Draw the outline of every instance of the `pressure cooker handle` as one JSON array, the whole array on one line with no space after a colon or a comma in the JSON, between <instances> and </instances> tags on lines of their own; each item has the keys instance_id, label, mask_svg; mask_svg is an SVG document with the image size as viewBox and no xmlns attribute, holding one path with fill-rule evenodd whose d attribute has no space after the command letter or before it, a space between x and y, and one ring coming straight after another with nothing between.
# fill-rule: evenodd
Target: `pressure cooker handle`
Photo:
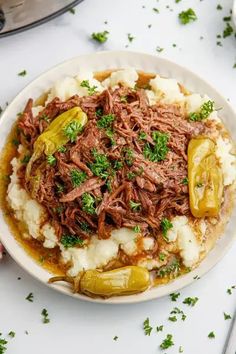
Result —
<instances>
[{"instance_id":1,"label":"pressure cooker handle","mask_svg":"<svg viewBox=\"0 0 236 354\"><path fill-rule=\"evenodd\" d=\"M2 30L5 24L5 20L6 21L4 13L2 9L0 7L0 32Z\"/></svg>"}]
</instances>

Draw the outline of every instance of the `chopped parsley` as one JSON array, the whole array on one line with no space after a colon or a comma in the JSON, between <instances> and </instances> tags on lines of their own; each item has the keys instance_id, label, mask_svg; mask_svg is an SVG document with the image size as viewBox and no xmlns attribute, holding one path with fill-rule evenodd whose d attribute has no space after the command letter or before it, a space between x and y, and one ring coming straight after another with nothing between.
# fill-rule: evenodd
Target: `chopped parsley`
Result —
<instances>
[{"instance_id":1,"label":"chopped parsley","mask_svg":"<svg viewBox=\"0 0 236 354\"><path fill-rule=\"evenodd\" d=\"M187 317L182 310L177 307L173 307L175 308L169 313L172 315L181 315L181 320L184 321L185 321L186 317Z\"/></svg>"},{"instance_id":2,"label":"chopped parsley","mask_svg":"<svg viewBox=\"0 0 236 354\"><path fill-rule=\"evenodd\" d=\"M167 319L172 322L176 322L177 320L177 319L176 315L172 316L171 316Z\"/></svg>"},{"instance_id":3,"label":"chopped parsley","mask_svg":"<svg viewBox=\"0 0 236 354\"><path fill-rule=\"evenodd\" d=\"M147 134L144 132L142 130L139 134L139 139L141 140L145 140L147 138Z\"/></svg>"},{"instance_id":4,"label":"chopped parsley","mask_svg":"<svg viewBox=\"0 0 236 354\"><path fill-rule=\"evenodd\" d=\"M230 296L232 293L232 289L236 289L236 285L235 285L231 286L231 287L227 289L227 292Z\"/></svg>"},{"instance_id":5,"label":"chopped parsley","mask_svg":"<svg viewBox=\"0 0 236 354\"><path fill-rule=\"evenodd\" d=\"M13 140L12 138L12 144L17 147L17 145L18 147L20 143L19 140L14 138Z\"/></svg>"},{"instance_id":6,"label":"chopped parsley","mask_svg":"<svg viewBox=\"0 0 236 354\"><path fill-rule=\"evenodd\" d=\"M153 329L153 327L151 327L149 322L149 318L147 317L145 321L143 323L143 327L145 335L151 336L150 335Z\"/></svg>"},{"instance_id":7,"label":"chopped parsley","mask_svg":"<svg viewBox=\"0 0 236 354\"><path fill-rule=\"evenodd\" d=\"M89 167L95 176L97 176L101 178L107 178L110 174L111 165L106 155L104 154L99 154L95 148L92 152L93 156L95 160L94 162L89 164Z\"/></svg>"},{"instance_id":8,"label":"chopped parsley","mask_svg":"<svg viewBox=\"0 0 236 354\"><path fill-rule=\"evenodd\" d=\"M171 293L170 296L172 302L173 300L175 303L180 295L180 293Z\"/></svg>"},{"instance_id":9,"label":"chopped parsley","mask_svg":"<svg viewBox=\"0 0 236 354\"><path fill-rule=\"evenodd\" d=\"M223 38L224 38L228 37L232 35L234 31L233 28L230 23L228 23L227 21L226 26L223 32Z\"/></svg>"},{"instance_id":10,"label":"chopped parsley","mask_svg":"<svg viewBox=\"0 0 236 354\"><path fill-rule=\"evenodd\" d=\"M197 275L192 278L195 280L199 280L201 278Z\"/></svg>"},{"instance_id":11,"label":"chopped parsley","mask_svg":"<svg viewBox=\"0 0 236 354\"><path fill-rule=\"evenodd\" d=\"M165 240L168 241L167 233L169 229L170 229L174 226L173 225L167 218L164 218L161 220L161 224L160 224L163 235Z\"/></svg>"},{"instance_id":12,"label":"chopped parsley","mask_svg":"<svg viewBox=\"0 0 236 354\"><path fill-rule=\"evenodd\" d=\"M45 309L43 309L41 313L42 317L43 316L42 320L44 324L46 324L50 322L49 315L48 316L48 311Z\"/></svg>"},{"instance_id":13,"label":"chopped parsley","mask_svg":"<svg viewBox=\"0 0 236 354\"><path fill-rule=\"evenodd\" d=\"M65 146L61 146L58 148L58 152L63 153L65 153L67 150Z\"/></svg>"},{"instance_id":14,"label":"chopped parsley","mask_svg":"<svg viewBox=\"0 0 236 354\"><path fill-rule=\"evenodd\" d=\"M223 8L219 3L216 8L218 10L222 10Z\"/></svg>"},{"instance_id":15,"label":"chopped parsley","mask_svg":"<svg viewBox=\"0 0 236 354\"><path fill-rule=\"evenodd\" d=\"M118 339L118 336L114 336L113 339L115 341L119 340Z\"/></svg>"},{"instance_id":16,"label":"chopped parsley","mask_svg":"<svg viewBox=\"0 0 236 354\"><path fill-rule=\"evenodd\" d=\"M188 10L180 12L178 18L179 16L180 23L185 25L189 23L197 20L197 18L196 14L193 9L189 8Z\"/></svg>"},{"instance_id":17,"label":"chopped parsley","mask_svg":"<svg viewBox=\"0 0 236 354\"><path fill-rule=\"evenodd\" d=\"M188 297L184 299L183 304L187 304L189 306L193 306L191 307L195 306L195 305L199 299L196 297L194 297L190 298L192 297Z\"/></svg>"},{"instance_id":18,"label":"chopped parsley","mask_svg":"<svg viewBox=\"0 0 236 354\"><path fill-rule=\"evenodd\" d=\"M159 132L160 131L155 131L152 133L152 137L155 144L154 146L150 146L150 144L146 143L143 150L144 157L148 159L153 162L159 162L165 159L169 149L167 145L169 138L167 134Z\"/></svg>"},{"instance_id":19,"label":"chopped parsley","mask_svg":"<svg viewBox=\"0 0 236 354\"><path fill-rule=\"evenodd\" d=\"M75 12L75 8L71 8L70 7L69 12L74 15L76 11Z\"/></svg>"},{"instance_id":20,"label":"chopped parsley","mask_svg":"<svg viewBox=\"0 0 236 354\"><path fill-rule=\"evenodd\" d=\"M126 163L128 166L132 166L134 158L133 155L133 150L129 148L124 148L123 150L124 154L124 158Z\"/></svg>"},{"instance_id":21,"label":"chopped parsley","mask_svg":"<svg viewBox=\"0 0 236 354\"><path fill-rule=\"evenodd\" d=\"M109 32L105 30L105 31L102 32L92 33L92 37L91 35L92 39L93 39L100 43L103 43L107 41Z\"/></svg>"},{"instance_id":22,"label":"chopped parsley","mask_svg":"<svg viewBox=\"0 0 236 354\"><path fill-rule=\"evenodd\" d=\"M50 120L49 116L45 113L44 112L41 116L40 114L39 120L43 120L47 122L48 124L50 121Z\"/></svg>"},{"instance_id":23,"label":"chopped parsley","mask_svg":"<svg viewBox=\"0 0 236 354\"><path fill-rule=\"evenodd\" d=\"M71 121L67 126L63 128L63 132L65 136L67 136L70 140L70 142L75 142L78 134L81 133L82 129L82 128L81 124L76 121Z\"/></svg>"},{"instance_id":24,"label":"chopped parsley","mask_svg":"<svg viewBox=\"0 0 236 354\"><path fill-rule=\"evenodd\" d=\"M169 348L174 345L174 343L172 339L174 337L170 334L167 334L166 338L163 341L160 346L161 349L164 350Z\"/></svg>"},{"instance_id":25,"label":"chopped parsley","mask_svg":"<svg viewBox=\"0 0 236 354\"><path fill-rule=\"evenodd\" d=\"M215 333L213 331L208 334L208 338L212 338L210 339L215 338Z\"/></svg>"},{"instance_id":26,"label":"chopped parsley","mask_svg":"<svg viewBox=\"0 0 236 354\"><path fill-rule=\"evenodd\" d=\"M8 342L3 338L1 337L2 335L0 332L0 354L4 354L7 349L6 345L7 345Z\"/></svg>"},{"instance_id":27,"label":"chopped parsley","mask_svg":"<svg viewBox=\"0 0 236 354\"><path fill-rule=\"evenodd\" d=\"M127 178L130 180L134 179L136 176L136 174L132 172L128 172L127 174Z\"/></svg>"},{"instance_id":28,"label":"chopped parsley","mask_svg":"<svg viewBox=\"0 0 236 354\"><path fill-rule=\"evenodd\" d=\"M156 49L156 51L160 53L161 52L165 49L159 46L157 46Z\"/></svg>"},{"instance_id":29,"label":"chopped parsley","mask_svg":"<svg viewBox=\"0 0 236 354\"><path fill-rule=\"evenodd\" d=\"M209 100L210 101L205 102L200 108L199 112L190 113L189 115L189 119L192 121L200 121L207 118L214 110L214 102Z\"/></svg>"},{"instance_id":30,"label":"chopped parsley","mask_svg":"<svg viewBox=\"0 0 236 354\"><path fill-rule=\"evenodd\" d=\"M93 196L92 195L88 193L84 193L82 196L82 210L89 214L95 214L96 212L95 204L95 200Z\"/></svg>"},{"instance_id":31,"label":"chopped parsley","mask_svg":"<svg viewBox=\"0 0 236 354\"><path fill-rule=\"evenodd\" d=\"M181 183L184 185L188 185L188 177L185 177L182 181Z\"/></svg>"},{"instance_id":32,"label":"chopped parsley","mask_svg":"<svg viewBox=\"0 0 236 354\"><path fill-rule=\"evenodd\" d=\"M26 164L30 161L31 156L29 155L25 155L21 161L21 163Z\"/></svg>"},{"instance_id":33,"label":"chopped parsley","mask_svg":"<svg viewBox=\"0 0 236 354\"><path fill-rule=\"evenodd\" d=\"M157 272L157 276L158 276L162 278L167 276L171 274L171 275L175 277L176 276L179 274L180 266L179 260L176 257L171 263L164 266L160 268Z\"/></svg>"},{"instance_id":34,"label":"chopped parsley","mask_svg":"<svg viewBox=\"0 0 236 354\"><path fill-rule=\"evenodd\" d=\"M97 117L101 117L103 113L103 109L100 107L96 109L96 115Z\"/></svg>"},{"instance_id":35,"label":"chopped parsley","mask_svg":"<svg viewBox=\"0 0 236 354\"><path fill-rule=\"evenodd\" d=\"M53 211L59 214L61 214L63 212L64 208L63 206L58 206L60 207L53 208Z\"/></svg>"},{"instance_id":36,"label":"chopped parsley","mask_svg":"<svg viewBox=\"0 0 236 354\"><path fill-rule=\"evenodd\" d=\"M181 345L179 348L179 353L183 353L183 347Z\"/></svg>"},{"instance_id":37,"label":"chopped parsley","mask_svg":"<svg viewBox=\"0 0 236 354\"><path fill-rule=\"evenodd\" d=\"M156 328L157 333L158 332L163 331L164 326L162 325L158 326Z\"/></svg>"},{"instance_id":38,"label":"chopped parsley","mask_svg":"<svg viewBox=\"0 0 236 354\"><path fill-rule=\"evenodd\" d=\"M122 168L123 167L123 163L121 161L115 160L113 165L115 170L118 170Z\"/></svg>"},{"instance_id":39,"label":"chopped parsley","mask_svg":"<svg viewBox=\"0 0 236 354\"><path fill-rule=\"evenodd\" d=\"M175 3L178 3L182 0L175 0Z\"/></svg>"},{"instance_id":40,"label":"chopped parsley","mask_svg":"<svg viewBox=\"0 0 236 354\"><path fill-rule=\"evenodd\" d=\"M163 253L159 253L159 259L160 261L164 261L166 257L167 256Z\"/></svg>"},{"instance_id":41,"label":"chopped parsley","mask_svg":"<svg viewBox=\"0 0 236 354\"><path fill-rule=\"evenodd\" d=\"M110 139L111 143L112 146L116 145L116 144L115 140L113 136L114 136L114 132L109 128L105 131L107 137Z\"/></svg>"},{"instance_id":42,"label":"chopped parsley","mask_svg":"<svg viewBox=\"0 0 236 354\"><path fill-rule=\"evenodd\" d=\"M62 193L64 190L64 186L62 184L58 183L56 183L56 187L57 193Z\"/></svg>"},{"instance_id":43,"label":"chopped parsley","mask_svg":"<svg viewBox=\"0 0 236 354\"><path fill-rule=\"evenodd\" d=\"M224 315L224 319L227 320L228 320L232 318L231 315L227 314L225 312L223 313Z\"/></svg>"},{"instance_id":44,"label":"chopped parsley","mask_svg":"<svg viewBox=\"0 0 236 354\"><path fill-rule=\"evenodd\" d=\"M130 208L134 211L139 211L141 208L141 203L132 201L131 199L130 201Z\"/></svg>"},{"instance_id":45,"label":"chopped parsley","mask_svg":"<svg viewBox=\"0 0 236 354\"><path fill-rule=\"evenodd\" d=\"M60 240L60 242L67 250L67 248L74 247L78 245L81 246L83 244L83 240L76 235L68 234L63 234Z\"/></svg>"},{"instance_id":46,"label":"chopped parsley","mask_svg":"<svg viewBox=\"0 0 236 354\"><path fill-rule=\"evenodd\" d=\"M93 85L95 86L90 86L89 81L90 80L83 80L80 84L81 87L87 88L88 94L90 95L94 95L92 94L96 93L97 86Z\"/></svg>"},{"instance_id":47,"label":"chopped parsley","mask_svg":"<svg viewBox=\"0 0 236 354\"><path fill-rule=\"evenodd\" d=\"M23 77L27 75L27 71L26 70L22 70L22 71L18 73L18 77L19 76Z\"/></svg>"},{"instance_id":48,"label":"chopped parsley","mask_svg":"<svg viewBox=\"0 0 236 354\"><path fill-rule=\"evenodd\" d=\"M103 115L97 122L97 126L100 128L106 128L110 127L115 118L116 117L112 114L107 114L109 115Z\"/></svg>"},{"instance_id":49,"label":"chopped parsley","mask_svg":"<svg viewBox=\"0 0 236 354\"><path fill-rule=\"evenodd\" d=\"M127 36L130 43L135 39L134 35L133 37L129 32L127 35Z\"/></svg>"},{"instance_id":50,"label":"chopped parsley","mask_svg":"<svg viewBox=\"0 0 236 354\"><path fill-rule=\"evenodd\" d=\"M56 163L56 158L52 155L48 155L47 158L47 163L52 166L54 166Z\"/></svg>"},{"instance_id":51,"label":"chopped parsley","mask_svg":"<svg viewBox=\"0 0 236 354\"><path fill-rule=\"evenodd\" d=\"M87 233L89 233L91 231L89 225L85 222L81 222L80 224L80 228Z\"/></svg>"},{"instance_id":52,"label":"chopped parsley","mask_svg":"<svg viewBox=\"0 0 236 354\"><path fill-rule=\"evenodd\" d=\"M86 180L87 176L87 174L83 171L81 171L77 169L73 169L72 171L71 169L70 175L72 184L74 188L79 186Z\"/></svg>"},{"instance_id":53,"label":"chopped parsley","mask_svg":"<svg viewBox=\"0 0 236 354\"><path fill-rule=\"evenodd\" d=\"M236 69L236 62L233 66L233 69Z\"/></svg>"},{"instance_id":54,"label":"chopped parsley","mask_svg":"<svg viewBox=\"0 0 236 354\"><path fill-rule=\"evenodd\" d=\"M8 334L9 337L14 338L16 333L14 331L10 331Z\"/></svg>"},{"instance_id":55,"label":"chopped parsley","mask_svg":"<svg viewBox=\"0 0 236 354\"><path fill-rule=\"evenodd\" d=\"M29 302L33 302L34 298L34 296L32 292L30 293L29 293L27 297L25 299L29 301Z\"/></svg>"},{"instance_id":56,"label":"chopped parsley","mask_svg":"<svg viewBox=\"0 0 236 354\"><path fill-rule=\"evenodd\" d=\"M140 233L141 231L141 229L139 225L135 225L137 226L134 226L133 231L137 233Z\"/></svg>"},{"instance_id":57,"label":"chopped parsley","mask_svg":"<svg viewBox=\"0 0 236 354\"><path fill-rule=\"evenodd\" d=\"M153 8L153 11L157 13L161 13L160 12L158 8Z\"/></svg>"}]
</instances>

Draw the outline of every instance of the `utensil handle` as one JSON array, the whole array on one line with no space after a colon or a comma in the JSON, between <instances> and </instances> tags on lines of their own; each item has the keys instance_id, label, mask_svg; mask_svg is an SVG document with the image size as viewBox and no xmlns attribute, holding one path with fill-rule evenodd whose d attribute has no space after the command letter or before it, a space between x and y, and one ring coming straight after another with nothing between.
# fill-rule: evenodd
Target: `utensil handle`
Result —
<instances>
[{"instance_id":1,"label":"utensil handle","mask_svg":"<svg viewBox=\"0 0 236 354\"><path fill-rule=\"evenodd\" d=\"M236 313L234 316L233 322L232 322L228 337L227 338L225 348L223 352L223 354L235 354L236 352Z\"/></svg>"}]
</instances>

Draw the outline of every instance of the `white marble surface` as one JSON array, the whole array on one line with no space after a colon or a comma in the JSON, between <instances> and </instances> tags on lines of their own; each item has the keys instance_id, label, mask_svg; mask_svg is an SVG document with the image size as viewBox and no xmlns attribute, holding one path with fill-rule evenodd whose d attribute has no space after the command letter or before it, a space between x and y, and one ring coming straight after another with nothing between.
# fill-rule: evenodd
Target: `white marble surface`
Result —
<instances>
[{"instance_id":1,"label":"white marble surface","mask_svg":"<svg viewBox=\"0 0 236 354\"><path fill-rule=\"evenodd\" d=\"M0 331L9 341L7 354L76 353L126 354L160 353L159 346L166 334L173 334L175 346L163 352L174 354L179 352L179 346L182 345L186 354L221 354L231 320L224 321L223 311L233 315L236 304L236 290L230 295L226 293L227 288L236 283L235 258L236 244L221 262L204 277L182 291L177 303L171 302L168 297L159 300L136 305L118 306L97 305L78 301L55 292L36 281L18 267L9 257L5 257L0 267ZM232 4L231 0L211 1L182 0L178 5L174 0L165 1L143 0L86 0L76 8L75 15L68 13L44 25L23 33L0 40L0 104L3 108L26 84L46 69L70 57L99 50L124 49L129 44L128 49L160 55L186 66L202 76L217 88L236 107L236 70L232 67L236 61L236 39L232 36L222 41L224 47L216 46L216 34L222 33L224 26L222 17L228 15ZM186 26L180 26L177 19L177 13L190 7L195 8L199 20ZM91 32L106 30L110 31L109 40L103 45L97 45L89 39ZM173 323L167 320L170 312L175 305L186 311L187 317L185 322L180 321ZM150 322L154 327L164 324L163 332L156 333L154 329L150 337L143 335L142 324L146 317L150 317ZM189 308L181 303L186 296L198 296L199 300L195 307ZM43 324L41 320L41 310L47 308L51 320L49 324ZM34 302L30 303L24 299L32 291L34 295ZM11 329L17 333L14 339L8 338L7 334ZM127 33L131 33L135 38L132 43L128 44ZM25 68L28 76L20 77L16 74ZM215 331L216 339L207 339L210 331ZM217 11L215 7L219 2L223 5L223 11ZM164 51L160 54L155 51L157 46L163 47ZM160 9L160 14L153 11L153 7ZM118 341L113 340L114 335L118 335ZM167 9L165 5L169 5L174 11ZM172 47L173 42L178 47Z\"/></svg>"}]
</instances>

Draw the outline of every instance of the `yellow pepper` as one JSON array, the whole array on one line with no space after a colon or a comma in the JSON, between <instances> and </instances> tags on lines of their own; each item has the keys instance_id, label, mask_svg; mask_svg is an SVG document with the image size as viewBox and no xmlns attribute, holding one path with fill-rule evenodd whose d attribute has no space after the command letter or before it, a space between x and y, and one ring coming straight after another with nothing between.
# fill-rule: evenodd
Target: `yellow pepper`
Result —
<instances>
[{"instance_id":1,"label":"yellow pepper","mask_svg":"<svg viewBox=\"0 0 236 354\"><path fill-rule=\"evenodd\" d=\"M29 179L32 166L35 161L44 153L46 156L54 154L58 149L61 146L67 143L71 139L65 134L64 130L70 123L74 122L79 123L82 128L87 122L87 115L79 107L75 107L63 113L53 120L46 130L38 137L34 144L34 151L32 156L27 166L26 171L26 178Z\"/></svg>"},{"instance_id":2,"label":"yellow pepper","mask_svg":"<svg viewBox=\"0 0 236 354\"><path fill-rule=\"evenodd\" d=\"M74 292L78 292L94 297L98 296L103 297L119 296L124 295L129 295L138 293L147 290L150 285L150 278L148 270L142 267L136 266L128 266L116 269L110 271L102 272L95 270L90 270L86 271L80 276L74 278L70 277L55 277L50 279L49 282L52 283L52 282L64 280L73 284Z\"/></svg>"},{"instance_id":3,"label":"yellow pepper","mask_svg":"<svg viewBox=\"0 0 236 354\"><path fill-rule=\"evenodd\" d=\"M204 137L195 138L190 140L188 147L188 173L189 187L190 209L193 216L198 218L211 216L214 217L218 215L220 210L223 192L223 178L222 171L215 153L215 143L210 138Z\"/></svg>"}]
</instances>

